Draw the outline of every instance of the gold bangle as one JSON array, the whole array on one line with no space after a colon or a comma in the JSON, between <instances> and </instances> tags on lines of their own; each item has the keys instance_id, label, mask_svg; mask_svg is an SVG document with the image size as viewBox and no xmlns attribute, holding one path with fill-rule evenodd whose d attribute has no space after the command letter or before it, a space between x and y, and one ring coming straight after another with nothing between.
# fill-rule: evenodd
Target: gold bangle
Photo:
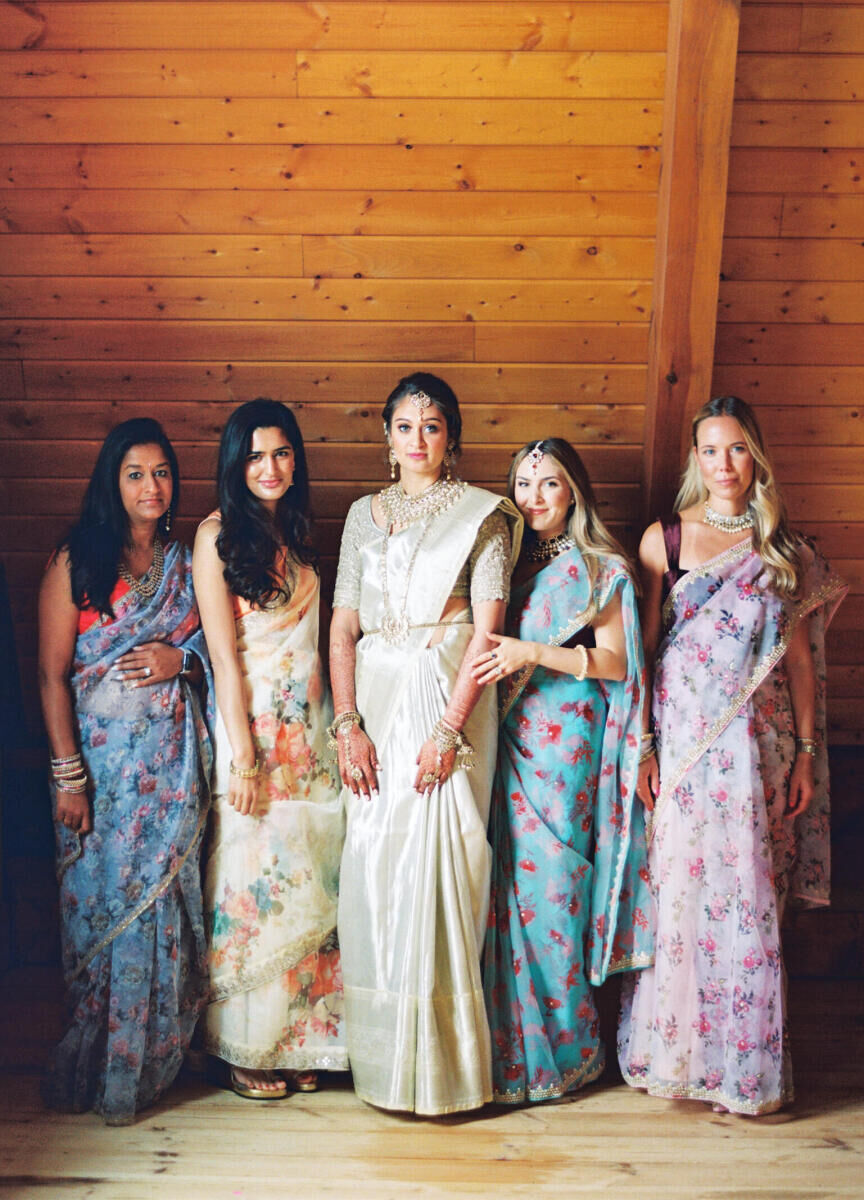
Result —
<instances>
[{"instance_id":1,"label":"gold bangle","mask_svg":"<svg viewBox=\"0 0 864 1200\"><path fill-rule=\"evenodd\" d=\"M247 768L240 768L236 766L232 759L229 765L229 770L231 774L238 778L249 779L257 777L260 771L260 763L257 759L253 767Z\"/></svg>"},{"instance_id":2,"label":"gold bangle","mask_svg":"<svg viewBox=\"0 0 864 1200\"><path fill-rule=\"evenodd\" d=\"M338 745L338 735L349 732L352 727L359 726L362 722L361 715L355 710L347 710L334 718L333 722L326 729L328 745L331 749L336 749Z\"/></svg>"},{"instance_id":3,"label":"gold bangle","mask_svg":"<svg viewBox=\"0 0 864 1200\"><path fill-rule=\"evenodd\" d=\"M796 749L798 753L803 753L815 758L817 753L817 746L816 742L810 739L796 739Z\"/></svg>"}]
</instances>

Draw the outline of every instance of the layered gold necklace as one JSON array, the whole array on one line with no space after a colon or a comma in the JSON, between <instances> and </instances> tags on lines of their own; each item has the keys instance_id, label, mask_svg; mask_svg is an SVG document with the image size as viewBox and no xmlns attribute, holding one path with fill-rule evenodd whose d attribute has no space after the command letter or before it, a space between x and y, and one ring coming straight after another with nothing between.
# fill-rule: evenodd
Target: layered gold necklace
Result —
<instances>
[{"instance_id":1,"label":"layered gold necklace","mask_svg":"<svg viewBox=\"0 0 864 1200\"><path fill-rule=\"evenodd\" d=\"M118 568L119 578L125 582L131 590L143 599L149 599L156 593L162 581L164 570L164 551L160 540L156 538L153 545L153 557L151 565L145 573L139 578L134 577L122 556Z\"/></svg>"}]
</instances>

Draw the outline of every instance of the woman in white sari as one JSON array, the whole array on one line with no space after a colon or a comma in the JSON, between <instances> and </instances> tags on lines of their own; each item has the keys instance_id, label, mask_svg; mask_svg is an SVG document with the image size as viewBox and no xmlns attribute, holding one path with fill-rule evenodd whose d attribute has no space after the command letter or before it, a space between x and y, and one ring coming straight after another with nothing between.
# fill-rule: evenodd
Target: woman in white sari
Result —
<instances>
[{"instance_id":1,"label":"woman in white sari","mask_svg":"<svg viewBox=\"0 0 864 1200\"><path fill-rule=\"evenodd\" d=\"M470 667L476 654L492 648L486 634L502 628L521 523L510 501L449 478L462 431L458 403L451 389L433 374L417 373L399 382L382 410L392 469L401 468L400 482L351 506L343 534L331 632L331 671L336 717L333 725L347 806L347 833L341 871L339 913L349 1058L358 1096L380 1107L434 1115L476 1108L491 1099L490 1041L480 974L480 952L488 908L490 852L485 834L498 730L495 695L474 683Z\"/></svg>"},{"instance_id":2,"label":"woman in white sari","mask_svg":"<svg viewBox=\"0 0 864 1200\"><path fill-rule=\"evenodd\" d=\"M213 664L217 705L213 816L204 889L211 981L210 1001L204 1021L204 1048L231 1066L231 1086L242 1097L265 1100L285 1096L287 1084L306 1092L317 1087L316 1069L343 1069L348 1065L341 1028L342 998L335 930L338 869L344 827L335 760L325 741L330 708L318 654L319 579L308 537L308 482L302 438L292 413L281 404L261 398L238 407L225 425L219 457L219 511L203 521L196 538L193 567L203 626Z\"/></svg>"}]
</instances>

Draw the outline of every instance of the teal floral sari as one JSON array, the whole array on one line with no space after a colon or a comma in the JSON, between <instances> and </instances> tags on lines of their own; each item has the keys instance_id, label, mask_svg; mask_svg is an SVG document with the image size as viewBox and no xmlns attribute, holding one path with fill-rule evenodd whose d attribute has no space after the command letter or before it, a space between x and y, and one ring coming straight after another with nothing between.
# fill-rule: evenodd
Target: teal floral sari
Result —
<instances>
[{"instance_id":1,"label":"teal floral sari","mask_svg":"<svg viewBox=\"0 0 864 1200\"><path fill-rule=\"evenodd\" d=\"M493 1042L494 1099L506 1103L547 1100L588 1083L603 1071L604 1057L592 989L612 973L643 968L653 960L652 901L648 885L643 812L635 795L640 739L640 708L644 679L644 665L633 586L621 563L605 559L592 590L582 554L576 548L558 556L513 593L507 632L521 639L559 646L572 641L618 595L621 599L627 651L627 675L623 682L584 680L540 667L524 669L501 687L502 720L490 828L493 857L492 899L485 949L484 984Z\"/></svg>"}]
</instances>

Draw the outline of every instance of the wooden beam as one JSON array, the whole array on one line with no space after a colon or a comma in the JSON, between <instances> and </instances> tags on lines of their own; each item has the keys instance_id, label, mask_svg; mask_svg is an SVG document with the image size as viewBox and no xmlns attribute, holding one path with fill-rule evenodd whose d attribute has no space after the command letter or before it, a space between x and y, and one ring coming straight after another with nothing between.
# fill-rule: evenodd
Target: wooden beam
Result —
<instances>
[{"instance_id":1,"label":"wooden beam","mask_svg":"<svg viewBox=\"0 0 864 1200\"><path fill-rule=\"evenodd\" d=\"M687 438L686 427L689 417L708 398L711 379L728 170L729 147L741 0L670 0L663 144L656 247L654 305L649 341L644 486L645 519L650 520L671 507Z\"/></svg>"}]
</instances>

